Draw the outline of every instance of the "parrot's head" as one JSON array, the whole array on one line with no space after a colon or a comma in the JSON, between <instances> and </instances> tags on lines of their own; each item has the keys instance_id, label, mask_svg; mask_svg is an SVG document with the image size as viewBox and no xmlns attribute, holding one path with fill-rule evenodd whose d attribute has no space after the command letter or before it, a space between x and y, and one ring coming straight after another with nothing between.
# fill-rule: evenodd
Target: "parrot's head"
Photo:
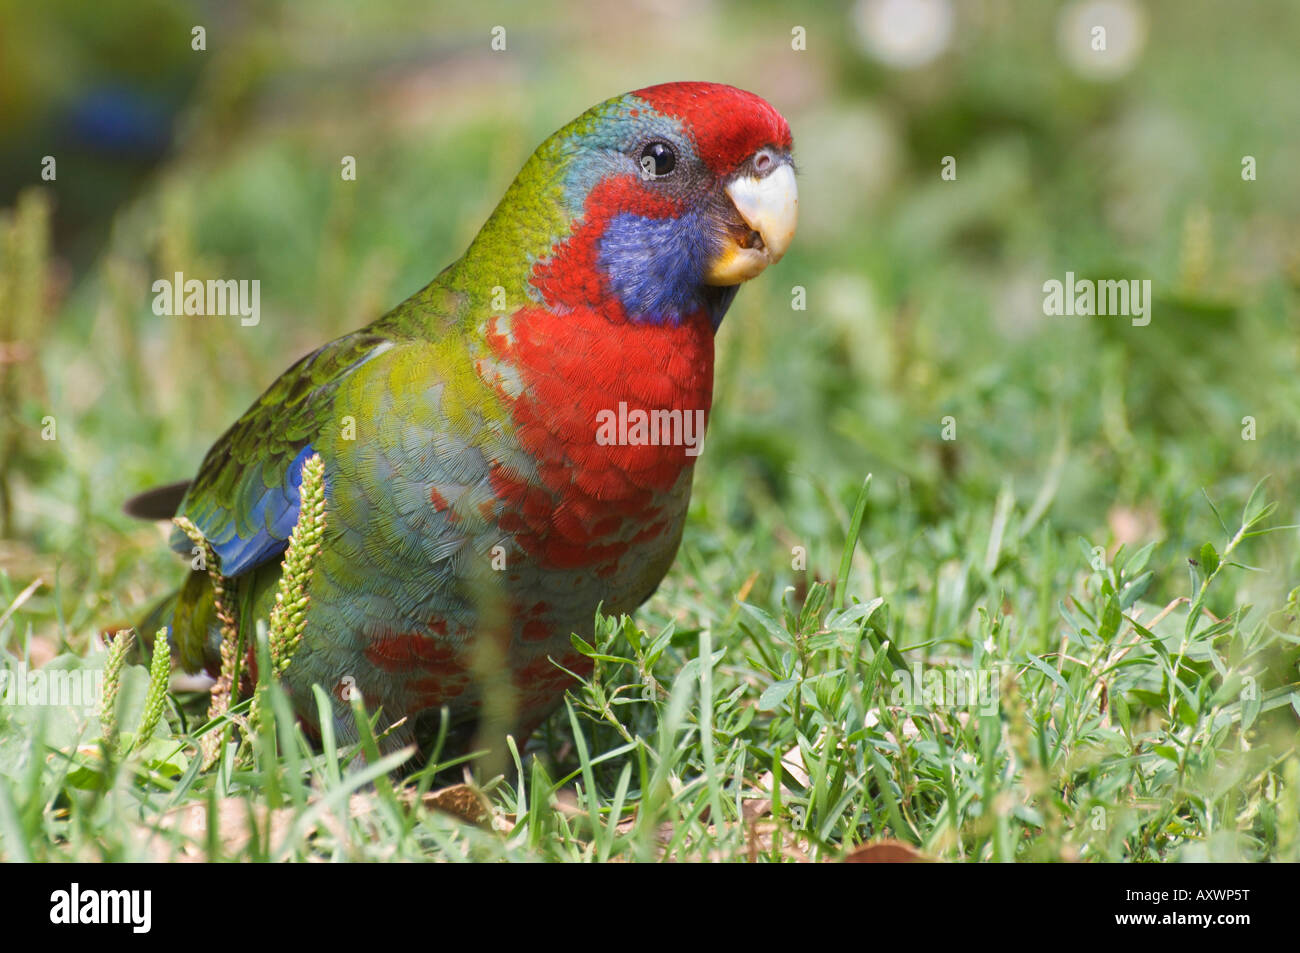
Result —
<instances>
[{"instance_id":1,"label":"parrot's head","mask_svg":"<svg viewBox=\"0 0 1300 953\"><path fill-rule=\"evenodd\" d=\"M731 86L698 82L679 82L643 88L597 105L551 136L535 151L475 243L497 256L517 255L525 276L520 291L552 310L591 308L612 320L674 325L706 317L716 328L739 286L782 258L797 227L797 198L790 129L784 118L762 98Z\"/></svg>"}]
</instances>

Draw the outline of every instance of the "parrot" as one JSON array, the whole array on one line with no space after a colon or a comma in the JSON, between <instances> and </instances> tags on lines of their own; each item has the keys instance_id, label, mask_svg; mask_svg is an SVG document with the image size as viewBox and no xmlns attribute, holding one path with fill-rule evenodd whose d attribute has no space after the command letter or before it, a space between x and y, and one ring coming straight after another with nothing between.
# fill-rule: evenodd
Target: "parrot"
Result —
<instances>
[{"instance_id":1,"label":"parrot","mask_svg":"<svg viewBox=\"0 0 1300 953\"><path fill-rule=\"evenodd\" d=\"M376 717L384 750L426 750L433 738L472 739L489 704L516 739L526 739L593 667L571 638L591 639L597 613L630 614L658 589L682 540L699 443L689 439L692 420L706 425L712 402L715 335L740 286L783 258L795 234L798 202L790 125L765 99L730 85L676 81L639 89L593 106L545 140L528 159L463 255L427 285L368 326L324 345L293 365L214 443L191 481L145 492L126 506L139 517L186 516L210 545L244 633L271 612L287 542L299 516L304 461L316 454L324 465L325 530L312 564L303 640L281 678L301 725L320 737L313 683L328 693L336 738L355 741L358 734L349 702L355 690ZM210 573L192 568L181 588L156 609L185 671L219 671L220 631ZM170 546L189 555L193 542L177 527Z\"/></svg>"}]
</instances>

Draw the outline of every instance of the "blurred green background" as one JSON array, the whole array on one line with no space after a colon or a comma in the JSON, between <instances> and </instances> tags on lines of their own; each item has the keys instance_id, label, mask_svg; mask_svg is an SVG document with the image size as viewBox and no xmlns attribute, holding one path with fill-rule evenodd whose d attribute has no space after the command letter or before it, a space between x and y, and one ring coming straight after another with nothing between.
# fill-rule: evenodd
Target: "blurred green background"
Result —
<instances>
[{"instance_id":1,"label":"blurred green background","mask_svg":"<svg viewBox=\"0 0 1300 953\"><path fill-rule=\"evenodd\" d=\"M1 608L34 579L46 583L22 604L16 638L52 654L137 615L181 574L158 529L120 516L120 502L146 486L191 476L209 444L298 356L395 306L461 253L531 150L549 133L595 102L638 86L684 78L727 82L762 94L793 126L801 194L800 234L785 261L743 290L720 331L716 405L681 560L647 612L706 624L730 611L735 592L775 605L784 586L833 576L853 496L865 472L875 473L859 578L890 600L903 646L920 618L960 642L977 602L1013 615L1044 594L1062 600L1082 570L1075 537L1106 547L1162 541L1150 602L1161 604L1188 591L1184 560L1221 532L1201 490L1235 513L1261 477L1284 522L1296 522L1300 256L1300 7L1291 2L866 0L862 2L352 3L0 2L0 376ZM261 280L261 322L153 315L150 283L173 274ZM1121 318L1044 316L1042 284L1069 271L1081 277L1151 279L1155 299L1148 327ZM1248 560L1268 571L1236 578L1231 600L1277 610L1300 578L1294 531L1262 538ZM1009 536L1034 540L1033 565L1019 565ZM1091 50L1090 27L1107 27L1107 50ZM342 156L357 157L357 181L340 179ZM793 547L807 549L809 574L791 569ZM57 157L57 180L41 183L44 155ZM940 178L942 157L955 157L956 180ZM193 26L205 26L206 50L191 49ZM506 50L491 49L493 27L505 27ZM1245 155L1256 158L1257 179L1242 180ZM1053 619L1040 618L1042 644L1052 644ZM957 440L940 439L951 415Z\"/></svg>"}]
</instances>

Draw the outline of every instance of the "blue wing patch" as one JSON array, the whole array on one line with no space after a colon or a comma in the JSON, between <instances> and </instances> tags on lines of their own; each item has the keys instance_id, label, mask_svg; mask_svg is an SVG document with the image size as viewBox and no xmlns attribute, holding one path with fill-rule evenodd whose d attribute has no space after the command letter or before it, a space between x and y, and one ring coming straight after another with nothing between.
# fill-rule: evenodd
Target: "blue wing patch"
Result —
<instances>
[{"instance_id":1,"label":"blue wing patch","mask_svg":"<svg viewBox=\"0 0 1300 953\"><path fill-rule=\"evenodd\" d=\"M303 464L315 452L310 444L302 448L291 462L281 485L267 488L243 517L235 520L225 511L190 513L191 519L209 541L220 560L220 572L227 577L234 577L277 556L287 548L288 539L297 522L300 510L300 490ZM184 554L191 552L192 543L178 527L171 535L172 549Z\"/></svg>"}]
</instances>

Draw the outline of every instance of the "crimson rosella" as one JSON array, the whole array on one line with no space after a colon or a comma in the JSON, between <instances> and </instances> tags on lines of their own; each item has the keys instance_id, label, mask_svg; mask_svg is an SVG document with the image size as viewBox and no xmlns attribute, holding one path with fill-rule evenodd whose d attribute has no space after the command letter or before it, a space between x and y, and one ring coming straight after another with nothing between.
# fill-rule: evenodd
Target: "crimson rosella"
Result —
<instances>
[{"instance_id":1,"label":"crimson rosella","mask_svg":"<svg viewBox=\"0 0 1300 953\"><path fill-rule=\"evenodd\" d=\"M508 726L522 738L553 710L589 661L572 649L571 632L590 637L597 607L609 615L633 611L654 592L670 566L682 535L696 456L711 403L715 333L739 286L784 255L795 231L797 200L788 123L762 98L726 85L683 81L641 89L596 105L550 137L532 155L464 255L428 285L369 326L323 346L287 370L212 447L178 505L211 544L237 601L241 630L269 614L288 537L298 517L302 463L315 453L324 461L327 528L310 580L306 635L283 680L305 725L318 729L310 685L316 682L333 695L335 730L344 739L357 737L347 699L353 686L389 728L388 746L430 741L447 706L453 738L477 722L484 697L480 648L494 638L510 701ZM217 668L219 639L208 575L195 570L162 612L184 668ZM173 547L188 554L192 543L177 530Z\"/></svg>"}]
</instances>

